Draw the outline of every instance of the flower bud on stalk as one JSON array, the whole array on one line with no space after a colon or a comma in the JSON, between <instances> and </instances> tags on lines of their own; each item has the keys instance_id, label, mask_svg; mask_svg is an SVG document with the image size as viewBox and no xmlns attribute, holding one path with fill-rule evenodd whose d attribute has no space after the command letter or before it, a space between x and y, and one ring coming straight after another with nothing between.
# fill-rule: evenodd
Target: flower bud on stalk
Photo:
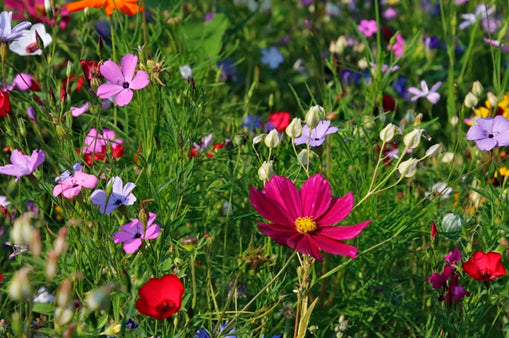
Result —
<instances>
[{"instance_id":1,"label":"flower bud on stalk","mask_svg":"<svg viewBox=\"0 0 509 338\"><path fill-rule=\"evenodd\" d=\"M397 133L401 134L401 129L395 125L391 123L390 122L387 126L382 129L379 136L380 136L380 139L384 142L390 142L393 138L396 132Z\"/></svg>"},{"instance_id":2,"label":"flower bud on stalk","mask_svg":"<svg viewBox=\"0 0 509 338\"><path fill-rule=\"evenodd\" d=\"M258 172L259 179L265 182L269 180L274 174L273 167L273 161L264 161L262 165L259 169Z\"/></svg>"},{"instance_id":3,"label":"flower bud on stalk","mask_svg":"<svg viewBox=\"0 0 509 338\"><path fill-rule=\"evenodd\" d=\"M56 275L57 273L58 257L54 251L49 251L47 254L46 264L45 269L45 275L47 280L49 281L53 279Z\"/></svg>"},{"instance_id":4,"label":"flower bud on stalk","mask_svg":"<svg viewBox=\"0 0 509 338\"><path fill-rule=\"evenodd\" d=\"M417 147L420 143L420 140L422 135L424 131L424 129L415 129L410 132L404 136L403 140L405 145L409 149L413 149Z\"/></svg>"},{"instance_id":5,"label":"flower bud on stalk","mask_svg":"<svg viewBox=\"0 0 509 338\"><path fill-rule=\"evenodd\" d=\"M264 140L265 144L267 147L272 149L275 148L279 145L280 141L280 139L278 131L276 129L272 129L267 135Z\"/></svg>"},{"instance_id":6,"label":"flower bud on stalk","mask_svg":"<svg viewBox=\"0 0 509 338\"><path fill-rule=\"evenodd\" d=\"M286 134L291 138L297 138L301 136L302 134L302 128L301 119L299 118L294 118L291 122L287 127L285 131Z\"/></svg>"},{"instance_id":7,"label":"flower bud on stalk","mask_svg":"<svg viewBox=\"0 0 509 338\"><path fill-rule=\"evenodd\" d=\"M471 108L475 107L478 103L478 98L471 92L469 92L465 97L464 102L464 106L468 108Z\"/></svg>"},{"instance_id":8,"label":"flower bud on stalk","mask_svg":"<svg viewBox=\"0 0 509 338\"><path fill-rule=\"evenodd\" d=\"M65 278L61 283L58 288L57 293L56 291L55 303L58 307L62 308L66 307L71 304L72 298L72 293L71 295L72 287L72 282L69 278Z\"/></svg>"},{"instance_id":9,"label":"flower bud on stalk","mask_svg":"<svg viewBox=\"0 0 509 338\"><path fill-rule=\"evenodd\" d=\"M32 293L32 289L28 275L32 268L27 266L17 271L12 278L8 288L8 292L10 297L14 300L21 301L26 299L30 297Z\"/></svg>"},{"instance_id":10,"label":"flower bud on stalk","mask_svg":"<svg viewBox=\"0 0 509 338\"><path fill-rule=\"evenodd\" d=\"M403 162L398 166L398 170L402 176L409 178L415 176L416 172L417 164L420 161L414 158L411 158Z\"/></svg>"},{"instance_id":11,"label":"flower bud on stalk","mask_svg":"<svg viewBox=\"0 0 509 338\"><path fill-rule=\"evenodd\" d=\"M59 230L57 238L55 241L54 246L54 251L57 256L59 256L66 250L67 246L66 238L67 232L67 227L63 227Z\"/></svg>"},{"instance_id":12,"label":"flower bud on stalk","mask_svg":"<svg viewBox=\"0 0 509 338\"><path fill-rule=\"evenodd\" d=\"M14 222L10 236L12 242L21 245L30 245L32 241L33 235L33 228L30 223L31 217L30 213L24 213L23 215L17 218Z\"/></svg>"},{"instance_id":13,"label":"flower bud on stalk","mask_svg":"<svg viewBox=\"0 0 509 338\"><path fill-rule=\"evenodd\" d=\"M482 85L479 81L475 81L473 84L471 93L472 92L478 99L483 93L483 91L484 89Z\"/></svg>"},{"instance_id":14,"label":"flower bud on stalk","mask_svg":"<svg viewBox=\"0 0 509 338\"><path fill-rule=\"evenodd\" d=\"M39 230L35 228L32 232L32 236L31 241L29 245L31 253L36 257L40 257L42 249L41 248L41 234Z\"/></svg>"},{"instance_id":15,"label":"flower bud on stalk","mask_svg":"<svg viewBox=\"0 0 509 338\"><path fill-rule=\"evenodd\" d=\"M498 103L499 101L497 96L490 92L487 93L487 98L489 103L492 108L496 108L498 105Z\"/></svg>"},{"instance_id":16,"label":"flower bud on stalk","mask_svg":"<svg viewBox=\"0 0 509 338\"><path fill-rule=\"evenodd\" d=\"M325 111L323 107L318 105L311 107L307 113L306 112L305 121L307 125L308 125L310 129L314 129L319 123L319 122L325 118Z\"/></svg>"}]
</instances>

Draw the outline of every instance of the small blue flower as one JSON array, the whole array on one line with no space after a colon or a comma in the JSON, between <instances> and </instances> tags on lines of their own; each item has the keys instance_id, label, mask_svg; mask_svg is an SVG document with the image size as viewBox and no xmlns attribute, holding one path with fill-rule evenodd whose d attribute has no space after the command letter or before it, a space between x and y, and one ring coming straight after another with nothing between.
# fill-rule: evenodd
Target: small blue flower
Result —
<instances>
[{"instance_id":1,"label":"small blue flower","mask_svg":"<svg viewBox=\"0 0 509 338\"><path fill-rule=\"evenodd\" d=\"M284 57L283 56L276 47L272 47L269 49L265 48L261 50L262 55L261 62L262 64L267 65L272 69L277 69L282 62L284 61Z\"/></svg>"},{"instance_id":2,"label":"small blue flower","mask_svg":"<svg viewBox=\"0 0 509 338\"><path fill-rule=\"evenodd\" d=\"M202 328L201 328L195 333L194 338L211 338L211 334L206 330ZM229 324L225 323L224 323L220 325L219 330L219 331L214 333L221 335L222 334L224 334L223 329ZM226 335L228 336L224 336L224 338L237 338L237 336L231 335ZM234 332L235 332L235 328L233 328L226 334L230 334ZM213 333L215 330L215 328L213 328Z\"/></svg>"},{"instance_id":3,"label":"small blue flower","mask_svg":"<svg viewBox=\"0 0 509 338\"><path fill-rule=\"evenodd\" d=\"M247 129L250 131L256 131L256 130L261 128L261 121L260 116L256 115L249 115L245 117L241 125L242 127Z\"/></svg>"}]
</instances>

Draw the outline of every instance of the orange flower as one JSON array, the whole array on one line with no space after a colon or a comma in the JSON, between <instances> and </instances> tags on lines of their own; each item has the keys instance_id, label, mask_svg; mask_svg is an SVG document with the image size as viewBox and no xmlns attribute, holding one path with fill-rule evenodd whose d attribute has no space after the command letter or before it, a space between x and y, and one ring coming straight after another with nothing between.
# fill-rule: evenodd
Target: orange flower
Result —
<instances>
[{"instance_id":1,"label":"orange flower","mask_svg":"<svg viewBox=\"0 0 509 338\"><path fill-rule=\"evenodd\" d=\"M137 4L139 0L79 0L66 5L66 9L70 12L78 11L90 7L97 8L104 7L107 15L110 16L116 8L128 15L134 15L138 12L144 10Z\"/></svg>"}]
</instances>

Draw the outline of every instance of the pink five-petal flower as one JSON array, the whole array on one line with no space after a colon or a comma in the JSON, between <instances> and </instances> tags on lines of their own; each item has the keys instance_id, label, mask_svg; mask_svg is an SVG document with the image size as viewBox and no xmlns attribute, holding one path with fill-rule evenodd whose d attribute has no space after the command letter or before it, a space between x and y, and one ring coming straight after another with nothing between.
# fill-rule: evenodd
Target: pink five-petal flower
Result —
<instances>
[{"instance_id":1,"label":"pink five-petal flower","mask_svg":"<svg viewBox=\"0 0 509 338\"><path fill-rule=\"evenodd\" d=\"M139 219L135 219L127 224L120 226L123 231L117 231L113 236L114 244L123 243L123 248L126 253L131 254L137 251L141 245L143 239L156 239L160 234L161 230L159 224L153 224L157 215L153 213L149 212L149 217L147 222L146 227L145 233L143 233L143 223Z\"/></svg>"},{"instance_id":2,"label":"pink five-petal flower","mask_svg":"<svg viewBox=\"0 0 509 338\"><path fill-rule=\"evenodd\" d=\"M440 95L437 91L443 83L440 81L436 83L429 90L427 84L425 80L421 81L421 89L415 88L417 87L412 87L408 88L408 92L413 95L414 95L411 99L411 101L415 101L419 99L420 98L425 98L433 104L435 104L439 101L440 97Z\"/></svg>"},{"instance_id":3,"label":"pink five-petal flower","mask_svg":"<svg viewBox=\"0 0 509 338\"><path fill-rule=\"evenodd\" d=\"M353 196L351 192L341 198L332 198L331 188L329 183L320 173L307 179L300 191L291 180L282 176L273 176L265 185L265 189L261 191L251 186L249 196L253 206L260 215L272 223L257 222L260 231L273 239L280 245L290 247L299 252L310 255L319 261L323 260L320 249L331 254L347 256L355 258L358 250L353 246L341 242L356 237L372 221L367 221L351 226L332 226L347 217L353 208Z\"/></svg>"},{"instance_id":4,"label":"pink five-petal flower","mask_svg":"<svg viewBox=\"0 0 509 338\"><path fill-rule=\"evenodd\" d=\"M87 188L91 189L95 187L98 181L96 176L79 171L76 171L73 176L61 181L54 187L53 191L53 195L56 197L62 194L65 198L70 199L77 196L80 192L82 188Z\"/></svg>"},{"instance_id":5,"label":"pink five-petal flower","mask_svg":"<svg viewBox=\"0 0 509 338\"><path fill-rule=\"evenodd\" d=\"M97 94L100 98L105 99L115 96L115 102L120 106L125 106L131 102L133 95L133 90L138 90L146 87L149 83L149 78L147 73L141 70L135 73L138 57L132 54L127 54L122 57L121 62L121 70L116 63L110 60L105 62L100 67L100 73L111 83L105 83L98 87Z\"/></svg>"},{"instance_id":6,"label":"pink five-petal flower","mask_svg":"<svg viewBox=\"0 0 509 338\"><path fill-rule=\"evenodd\" d=\"M8 175L16 177L15 182L17 182L20 177L29 175L33 173L33 171L43 163L45 159L45 152L41 150L34 150L30 156L24 154L19 150L13 150L11 154L10 159L12 164L8 164L0 167L0 174Z\"/></svg>"},{"instance_id":7,"label":"pink five-petal flower","mask_svg":"<svg viewBox=\"0 0 509 338\"><path fill-rule=\"evenodd\" d=\"M362 19L359 24L358 27L359 31L365 36L367 37L371 37L372 35L376 34L377 30L377 24L375 20L370 20Z\"/></svg>"}]
</instances>

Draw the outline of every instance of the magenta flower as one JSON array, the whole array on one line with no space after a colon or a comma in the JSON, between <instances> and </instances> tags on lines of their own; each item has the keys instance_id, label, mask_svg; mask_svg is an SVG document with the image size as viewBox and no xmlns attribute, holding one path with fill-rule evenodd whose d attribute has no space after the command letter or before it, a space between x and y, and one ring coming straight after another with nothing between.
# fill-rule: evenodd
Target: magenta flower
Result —
<instances>
[{"instance_id":1,"label":"magenta flower","mask_svg":"<svg viewBox=\"0 0 509 338\"><path fill-rule=\"evenodd\" d=\"M129 182L124 186L121 178L117 176L110 179L107 185L107 192L112 187L110 196L108 196L106 191L99 189L93 192L90 198L92 204L99 206L100 213L108 215L114 210L118 208L123 205L133 205L136 201L136 197L130 192L137 186L133 183Z\"/></svg>"},{"instance_id":2,"label":"magenta flower","mask_svg":"<svg viewBox=\"0 0 509 338\"><path fill-rule=\"evenodd\" d=\"M484 41L489 44L495 47L500 48L502 52L509 53L509 46L507 45L505 45L498 41L487 38L484 38Z\"/></svg>"},{"instance_id":3,"label":"magenta flower","mask_svg":"<svg viewBox=\"0 0 509 338\"><path fill-rule=\"evenodd\" d=\"M331 226L346 218L353 208L353 196L351 192L340 198L332 198L330 183L319 173L307 179L300 191L290 179L280 176L273 176L265 185L265 189L260 191L251 186L249 196L253 206L260 215L267 219L270 223L257 222L260 231L270 237L280 245L289 247L297 251L311 256L320 261L323 259L320 249L334 255L341 255L356 258L357 248L341 241L356 237L372 221L367 221L351 226Z\"/></svg>"},{"instance_id":4,"label":"magenta flower","mask_svg":"<svg viewBox=\"0 0 509 338\"><path fill-rule=\"evenodd\" d=\"M475 140L479 150L488 151L497 146L509 146L509 121L505 116L500 115L493 118L490 117L486 118L479 118L474 121L478 124L470 127L466 136L467 140Z\"/></svg>"},{"instance_id":5,"label":"magenta flower","mask_svg":"<svg viewBox=\"0 0 509 338\"><path fill-rule=\"evenodd\" d=\"M119 227L124 231L117 231L113 236L114 244L123 243L123 248L126 253L131 254L137 251L141 245L143 239L153 239L157 238L160 234L161 230L159 224L153 224L157 215L150 212L145 231L144 230L143 224L139 219L135 219L129 223Z\"/></svg>"},{"instance_id":6,"label":"magenta flower","mask_svg":"<svg viewBox=\"0 0 509 338\"><path fill-rule=\"evenodd\" d=\"M8 175L16 177L15 182L17 182L21 176L26 176L32 174L34 170L42 164L45 160L45 152L41 150L34 150L30 156L24 154L19 150L13 150L11 154L10 159L12 164L8 164L0 167L0 174Z\"/></svg>"},{"instance_id":7,"label":"magenta flower","mask_svg":"<svg viewBox=\"0 0 509 338\"><path fill-rule=\"evenodd\" d=\"M359 31L365 36L367 37L371 37L372 35L376 34L377 30L377 24L375 20L368 20L362 19L359 24L358 27Z\"/></svg>"},{"instance_id":8,"label":"magenta flower","mask_svg":"<svg viewBox=\"0 0 509 338\"><path fill-rule=\"evenodd\" d=\"M445 257L442 258L448 263L452 265L458 264L461 260L462 256L459 247L457 247L454 251L450 251L448 255Z\"/></svg>"},{"instance_id":9,"label":"magenta flower","mask_svg":"<svg viewBox=\"0 0 509 338\"><path fill-rule=\"evenodd\" d=\"M149 83L149 78L147 73L141 70L135 73L138 57L132 54L127 54L122 57L121 62L121 70L115 62L109 60L100 66L100 72L109 82L98 87L97 94L100 98L105 99L115 96L115 102L120 106L125 106L131 102L133 95L133 90L138 90L146 87Z\"/></svg>"},{"instance_id":10,"label":"magenta flower","mask_svg":"<svg viewBox=\"0 0 509 338\"><path fill-rule=\"evenodd\" d=\"M89 174L87 174L81 171L76 171L72 176L58 182L58 184L54 187L53 191L53 195L56 197L62 194L65 198L70 199L77 196L80 192L82 188L87 188L91 189L95 187L98 181L96 176Z\"/></svg>"},{"instance_id":11,"label":"magenta flower","mask_svg":"<svg viewBox=\"0 0 509 338\"><path fill-rule=\"evenodd\" d=\"M411 101L415 101L419 99L420 98L426 98L427 100L433 104L436 104L439 100L440 99L440 95L437 91L440 87L442 83L440 81L436 83L429 89L427 84L425 80L421 81L421 89L414 87L409 87L407 91L411 94L414 95L411 99Z\"/></svg>"},{"instance_id":12,"label":"magenta flower","mask_svg":"<svg viewBox=\"0 0 509 338\"><path fill-rule=\"evenodd\" d=\"M403 55L404 51L405 40L403 39L402 35L398 33L396 36L394 44L393 44L391 48L391 45L387 45L387 50L393 50L394 54L397 58L401 57Z\"/></svg>"}]
</instances>

